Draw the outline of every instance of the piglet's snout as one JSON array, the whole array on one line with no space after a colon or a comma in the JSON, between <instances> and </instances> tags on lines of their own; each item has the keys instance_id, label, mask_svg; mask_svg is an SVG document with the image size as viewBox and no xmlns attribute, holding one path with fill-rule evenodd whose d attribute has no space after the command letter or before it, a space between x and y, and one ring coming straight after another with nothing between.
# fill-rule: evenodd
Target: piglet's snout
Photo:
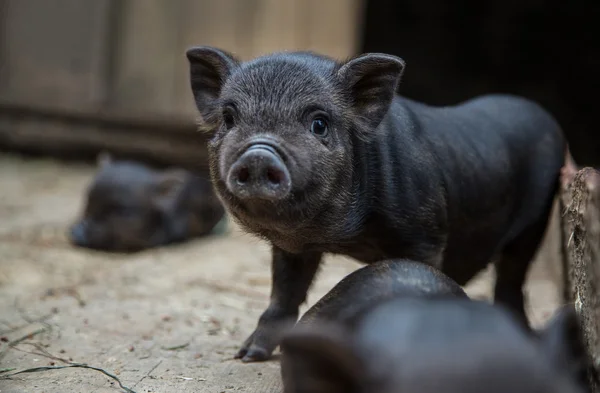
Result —
<instances>
[{"instance_id":1,"label":"piglet's snout","mask_svg":"<svg viewBox=\"0 0 600 393\"><path fill-rule=\"evenodd\" d=\"M289 171L280 156L274 148L267 144L261 143L256 143L247 148L247 149L232 166L228 174L227 181L227 186L232 193L241 199L252 199L279 200L285 198L289 193L291 189L291 180Z\"/></svg>"}]
</instances>

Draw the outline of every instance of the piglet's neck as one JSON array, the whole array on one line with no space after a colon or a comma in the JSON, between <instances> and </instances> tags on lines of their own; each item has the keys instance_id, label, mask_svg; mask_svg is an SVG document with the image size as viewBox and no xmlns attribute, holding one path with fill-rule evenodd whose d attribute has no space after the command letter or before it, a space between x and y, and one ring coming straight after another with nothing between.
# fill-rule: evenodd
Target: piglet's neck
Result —
<instances>
[{"instance_id":1,"label":"piglet's neck","mask_svg":"<svg viewBox=\"0 0 600 393\"><path fill-rule=\"evenodd\" d=\"M351 195L353 199L351 203L354 215L365 218L372 212L377 191L377 187L381 180L381 175L379 169L380 165L378 156L371 154L372 146L372 142L367 142L357 138L353 144L354 151L353 156L352 189Z\"/></svg>"}]
</instances>

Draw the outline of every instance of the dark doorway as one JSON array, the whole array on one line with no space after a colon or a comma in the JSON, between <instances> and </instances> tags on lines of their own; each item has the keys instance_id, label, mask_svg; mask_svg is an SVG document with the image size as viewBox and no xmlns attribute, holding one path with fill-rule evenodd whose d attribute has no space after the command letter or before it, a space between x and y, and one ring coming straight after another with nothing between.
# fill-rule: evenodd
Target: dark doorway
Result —
<instances>
[{"instance_id":1,"label":"dark doorway","mask_svg":"<svg viewBox=\"0 0 600 393\"><path fill-rule=\"evenodd\" d=\"M597 119L600 114L600 101L597 97L600 87L600 0L549 1L539 0L460 0L456 1L436 0L369 0L366 9L365 31L361 51L366 52L387 52L401 57L408 63L400 90L405 96L433 104L452 104L479 94L494 92L518 94L538 101L554 114L565 131L574 157L579 165L600 166L600 126Z\"/></svg>"}]
</instances>

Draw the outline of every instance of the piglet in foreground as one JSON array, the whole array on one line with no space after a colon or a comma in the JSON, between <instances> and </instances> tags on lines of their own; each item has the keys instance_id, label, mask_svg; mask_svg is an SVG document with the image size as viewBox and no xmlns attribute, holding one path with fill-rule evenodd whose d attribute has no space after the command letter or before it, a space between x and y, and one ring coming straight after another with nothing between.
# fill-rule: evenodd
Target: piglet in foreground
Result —
<instances>
[{"instance_id":1,"label":"piglet in foreground","mask_svg":"<svg viewBox=\"0 0 600 393\"><path fill-rule=\"evenodd\" d=\"M172 169L161 171L156 171L136 162L126 161L113 161L109 155L103 154L99 160L99 170L89 188L83 216L70 228L70 241L77 246L99 250L124 252L141 250L184 241L188 239L209 234L224 217L225 211L208 180L181 169Z\"/></svg>"},{"instance_id":2,"label":"piglet in foreground","mask_svg":"<svg viewBox=\"0 0 600 393\"><path fill-rule=\"evenodd\" d=\"M296 326L305 325L310 325L316 322L333 321L340 323L347 321L363 310L367 309L371 306L391 297L450 296L468 298L461 286L435 268L423 263L402 259L391 259L363 267L351 273L344 278L308 310L297 323ZM285 333L288 327L277 326L279 328L266 332L272 336L277 337Z\"/></svg>"},{"instance_id":3,"label":"piglet in foreground","mask_svg":"<svg viewBox=\"0 0 600 393\"><path fill-rule=\"evenodd\" d=\"M272 286L270 303L236 356L247 362L267 359L279 343L273 333L280 325L295 322L325 252L346 255L366 264L387 259L404 258L425 262L441 270L462 286L494 260L496 267L494 301L509 307L527 327L522 287L531 261L544 235L558 185L566 149L563 133L552 115L536 103L521 97L499 94L480 96L451 106L437 107L399 96L399 84L406 65L402 59L387 54L367 53L341 62L319 54L304 52L273 53L245 62L220 49L205 46L188 49L191 88L200 117L199 128L207 133L211 179L227 209L246 231L267 240L272 247Z\"/></svg>"},{"instance_id":4,"label":"piglet in foreground","mask_svg":"<svg viewBox=\"0 0 600 393\"><path fill-rule=\"evenodd\" d=\"M423 263L402 259L392 259L363 267L351 273L344 278L306 312L296 325L307 325L323 321L346 321L370 306L392 297L410 297L449 296L463 298L468 298L462 287L437 269Z\"/></svg>"},{"instance_id":5,"label":"piglet in foreground","mask_svg":"<svg viewBox=\"0 0 600 393\"><path fill-rule=\"evenodd\" d=\"M401 296L382 301L370 308L342 321L316 321L310 324L300 324L283 335L281 369L285 393L482 393L582 393L586 391L587 356L583 348L577 318L572 307L563 308L540 333L539 338L532 335L502 306L494 306L484 302L446 296L412 297Z\"/></svg>"}]
</instances>

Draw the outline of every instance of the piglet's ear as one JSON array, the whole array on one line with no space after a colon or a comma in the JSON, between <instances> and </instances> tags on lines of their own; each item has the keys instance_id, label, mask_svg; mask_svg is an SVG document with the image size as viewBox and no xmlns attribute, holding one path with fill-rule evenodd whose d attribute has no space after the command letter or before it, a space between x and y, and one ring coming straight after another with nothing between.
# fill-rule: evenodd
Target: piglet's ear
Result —
<instances>
[{"instance_id":1,"label":"piglet's ear","mask_svg":"<svg viewBox=\"0 0 600 393\"><path fill-rule=\"evenodd\" d=\"M213 110L216 102L220 95L222 86L233 71L240 63L238 59L230 53L223 50L208 46L192 47L186 51L186 56L188 60L190 68L190 80L192 92L198 109L202 118L202 122L201 126L208 128L214 127L212 116L214 116Z\"/></svg>"},{"instance_id":2,"label":"piglet's ear","mask_svg":"<svg viewBox=\"0 0 600 393\"><path fill-rule=\"evenodd\" d=\"M362 120L363 126L367 131L374 130L379 124L388 110L400 82L406 64L401 58L391 55L375 53L368 53L350 60L341 66L337 73L338 77L342 83L350 92L357 118Z\"/></svg>"},{"instance_id":3,"label":"piglet's ear","mask_svg":"<svg viewBox=\"0 0 600 393\"><path fill-rule=\"evenodd\" d=\"M575 379L584 384L587 384L587 373L591 363L591 359L586 349L579 317L573 305L567 305L558 310L553 317L540 332L542 347L548 357L559 369L568 370Z\"/></svg>"},{"instance_id":4,"label":"piglet's ear","mask_svg":"<svg viewBox=\"0 0 600 393\"><path fill-rule=\"evenodd\" d=\"M154 184L154 193L153 198L156 204L163 208L167 209L173 205L184 186L187 179L187 173L181 169L167 169L157 175Z\"/></svg>"},{"instance_id":5,"label":"piglet's ear","mask_svg":"<svg viewBox=\"0 0 600 393\"><path fill-rule=\"evenodd\" d=\"M353 347L349 335L342 330L328 327L329 328L299 327L298 325L283 337L281 347L283 353L282 362L282 377L284 381L284 392L312 391L317 392L342 393L356 390L361 382L361 378L364 368L360 359Z\"/></svg>"}]
</instances>

